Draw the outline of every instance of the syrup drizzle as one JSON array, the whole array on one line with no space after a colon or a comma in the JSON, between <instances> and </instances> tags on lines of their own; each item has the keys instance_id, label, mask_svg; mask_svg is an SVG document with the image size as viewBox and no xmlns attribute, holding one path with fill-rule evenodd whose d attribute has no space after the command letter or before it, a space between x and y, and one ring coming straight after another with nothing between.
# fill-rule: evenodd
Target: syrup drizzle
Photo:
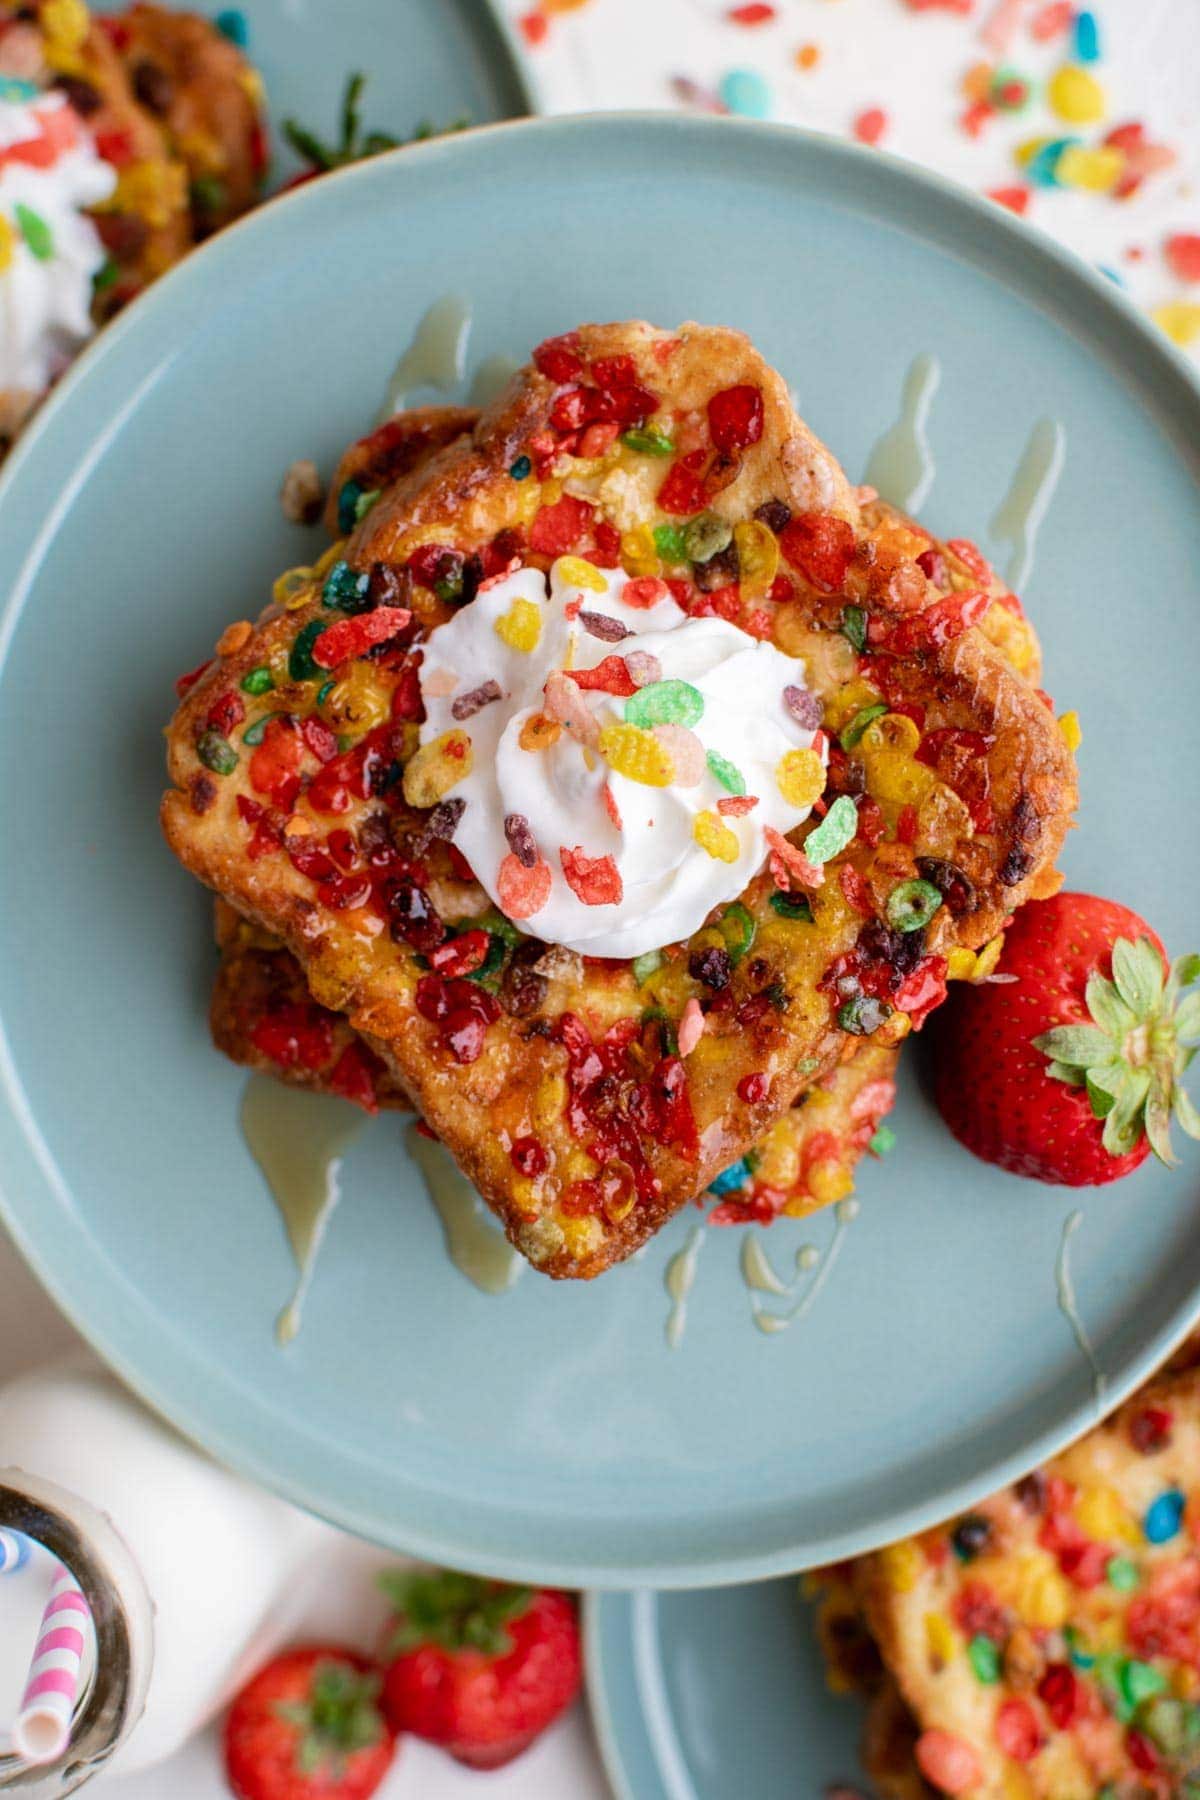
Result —
<instances>
[{"instance_id":1,"label":"syrup drizzle","mask_svg":"<svg viewBox=\"0 0 1200 1800\"><path fill-rule=\"evenodd\" d=\"M1069 1262L1070 1241L1083 1220L1083 1212L1076 1208L1064 1218L1055 1272L1058 1307L1069 1323L1079 1349L1087 1361L1091 1372L1093 1398L1098 1407L1101 1402L1106 1388L1106 1378L1099 1366L1088 1334L1079 1313Z\"/></svg>"},{"instance_id":2,"label":"syrup drizzle","mask_svg":"<svg viewBox=\"0 0 1200 1800\"><path fill-rule=\"evenodd\" d=\"M665 1331L667 1346L673 1350L680 1346L686 1329L688 1301L695 1279L698 1259L705 1235L705 1228L699 1224L692 1228L682 1249L673 1255L668 1262L664 1274L664 1285L672 1303L666 1323Z\"/></svg>"},{"instance_id":3,"label":"syrup drizzle","mask_svg":"<svg viewBox=\"0 0 1200 1800\"><path fill-rule=\"evenodd\" d=\"M849 1196L838 1203L835 1209L835 1230L826 1254L814 1264L810 1253L813 1246L802 1246L797 1255L797 1271L816 1268L813 1278L794 1306L786 1312L775 1312L753 1299L751 1303L752 1314L757 1329L767 1335L776 1335L803 1321L811 1312L826 1284L838 1259L847 1229L858 1215L860 1202ZM795 1292L795 1285L783 1291L789 1295Z\"/></svg>"},{"instance_id":4,"label":"syrup drizzle","mask_svg":"<svg viewBox=\"0 0 1200 1800\"><path fill-rule=\"evenodd\" d=\"M429 387L445 393L461 383L464 377L466 354L472 321L472 310L467 300L460 295L446 294L432 303L419 322L410 344L400 358L389 380L380 420L385 420L406 406L411 393Z\"/></svg>"},{"instance_id":5,"label":"syrup drizzle","mask_svg":"<svg viewBox=\"0 0 1200 1800\"><path fill-rule=\"evenodd\" d=\"M936 476L936 465L926 431L930 410L941 379L941 365L934 355L924 352L913 359L904 379L901 412L895 424L879 438L868 460L864 481L892 505L912 513L926 501Z\"/></svg>"},{"instance_id":6,"label":"syrup drizzle","mask_svg":"<svg viewBox=\"0 0 1200 1800\"><path fill-rule=\"evenodd\" d=\"M467 404L481 409L487 407L501 394L521 365L518 359L502 351L486 359L477 367L472 381Z\"/></svg>"},{"instance_id":7,"label":"syrup drizzle","mask_svg":"<svg viewBox=\"0 0 1200 1800\"><path fill-rule=\"evenodd\" d=\"M527 1266L518 1252L507 1242L479 1195L442 1144L426 1137L412 1124L406 1133L409 1151L418 1165L430 1197L440 1217L451 1262L479 1290L492 1296L511 1289Z\"/></svg>"},{"instance_id":8,"label":"syrup drizzle","mask_svg":"<svg viewBox=\"0 0 1200 1800\"><path fill-rule=\"evenodd\" d=\"M245 1085L239 1122L247 1145L261 1171L285 1225L299 1276L291 1299L278 1316L275 1335L282 1346L294 1341L301 1326L303 1309L321 1244L341 1195L340 1178L342 1154L367 1123L366 1116L344 1100L291 1088L268 1076L254 1073Z\"/></svg>"},{"instance_id":9,"label":"syrup drizzle","mask_svg":"<svg viewBox=\"0 0 1200 1800\"><path fill-rule=\"evenodd\" d=\"M1037 535L1051 503L1065 461L1066 433L1060 422L1043 417L1033 426L1008 490L989 526L990 535L1012 546L1004 574L1009 586L1019 592L1024 589L1032 572Z\"/></svg>"}]
</instances>

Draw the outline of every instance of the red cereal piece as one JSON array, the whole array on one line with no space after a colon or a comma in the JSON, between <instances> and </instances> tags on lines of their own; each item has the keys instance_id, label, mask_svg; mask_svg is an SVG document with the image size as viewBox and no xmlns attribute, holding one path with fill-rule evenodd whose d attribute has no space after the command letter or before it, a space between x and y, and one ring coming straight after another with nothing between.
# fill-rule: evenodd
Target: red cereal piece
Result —
<instances>
[{"instance_id":1,"label":"red cereal piece","mask_svg":"<svg viewBox=\"0 0 1200 1800\"><path fill-rule=\"evenodd\" d=\"M1033 192L1028 188L1020 185L1013 185L986 190L986 197L1020 216L1024 216L1027 212Z\"/></svg>"},{"instance_id":2,"label":"red cereal piece","mask_svg":"<svg viewBox=\"0 0 1200 1800\"><path fill-rule=\"evenodd\" d=\"M584 370L578 331L572 331L544 341L534 349L532 359L536 368L554 382L564 384L577 380Z\"/></svg>"},{"instance_id":3,"label":"red cereal piece","mask_svg":"<svg viewBox=\"0 0 1200 1800\"><path fill-rule=\"evenodd\" d=\"M182 699L201 678L212 664L213 658L207 658L200 664L190 671L176 678L174 685L177 697Z\"/></svg>"},{"instance_id":4,"label":"red cereal piece","mask_svg":"<svg viewBox=\"0 0 1200 1800\"><path fill-rule=\"evenodd\" d=\"M735 454L761 440L764 426L764 411L761 389L751 384L741 384L722 390L711 397L706 406L710 432L715 447L725 455Z\"/></svg>"},{"instance_id":5,"label":"red cereal piece","mask_svg":"<svg viewBox=\"0 0 1200 1800\"><path fill-rule=\"evenodd\" d=\"M380 1065L363 1044L352 1040L344 1049L328 1076L329 1085L334 1093L373 1114L379 1110L375 1084L375 1071Z\"/></svg>"},{"instance_id":6,"label":"red cereal piece","mask_svg":"<svg viewBox=\"0 0 1200 1800\"><path fill-rule=\"evenodd\" d=\"M861 142L868 145L876 145L882 140L888 125L888 117L884 109L877 107L870 107L861 112L854 120L853 131L856 138Z\"/></svg>"},{"instance_id":7,"label":"red cereal piece","mask_svg":"<svg viewBox=\"0 0 1200 1800\"><path fill-rule=\"evenodd\" d=\"M312 647L312 660L319 668L332 669L344 662L363 655L367 650L387 641L411 622L412 614L408 608L380 606L370 612L344 619L322 631Z\"/></svg>"},{"instance_id":8,"label":"red cereal piece","mask_svg":"<svg viewBox=\"0 0 1200 1800\"><path fill-rule=\"evenodd\" d=\"M824 883L824 868L810 862L803 852L775 829L769 826L764 828L764 833L772 854L770 860L771 872L778 885L784 889L801 888L812 889Z\"/></svg>"},{"instance_id":9,"label":"red cereal piece","mask_svg":"<svg viewBox=\"0 0 1200 1800\"><path fill-rule=\"evenodd\" d=\"M869 888L863 876L849 863L842 865L839 871L839 879L843 894L851 909L862 916L868 917L873 914L874 909Z\"/></svg>"},{"instance_id":10,"label":"red cereal piece","mask_svg":"<svg viewBox=\"0 0 1200 1800\"><path fill-rule=\"evenodd\" d=\"M579 669L566 671L567 675L583 690L603 691L618 697L630 697L638 691L623 658L614 654L605 657L591 669Z\"/></svg>"},{"instance_id":11,"label":"red cereal piece","mask_svg":"<svg viewBox=\"0 0 1200 1800\"><path fill-rule=\"evenodd\" d=\"M1064 33L1073 22L1075 7L1072 0L1049 0L1048 4L1042 5L1030 20L1029 32L1034 41L1047 42Z\"/></svg>"},{"instance_id":12,"label":"red cereal piece","mask_svg":"<svg viewBox=\"0 0 1200 1800\"><path fill-rule=\"evenodd\" d=\"M623 826L622 818L610 784L606 782L602 790L602 797L607 814L615 829L622 830Z\"/></svg>"},{"instance_id":13,"label":"red cereal piece","mask_svg":"<svg viewBox=\"0 0 1200 1800\"><path fill-rule=\"evenodd\" d=\"M852 527L845 521L833 515L820 513L802 513L793 517L780 533L780 545L786 559L817 589L824 592L840 592L855 549L855 537Z\"/></svg>"},{"instance_id":14,"label":"red cereal piece","mask_svg":"<svg viewBox=\"0 0 1200 1800\"><path fill-rule=\"evenodd\" d=\"M570 495L563 495L561 499L550 506L541 508L534 518L529 537L530 547L536 552L555 557L569 553L575 549L587 531L595 510L590 504Z\"/></svg>"},{"instance_id":15,"label":"red cereal piece","mask_svg":"<svg viewBox=\"0 0 1200 1800\"><path fill-rule=\"evenodd\" d=\"M987 583L996 579L991 565L972 541L964 538L947 539L947 547L978 581Z\"/></svg>"},{"instance_id":16,"label":"red cereal piece","mask_svg":"<svg viewBox=\"0 0 1200 1800\"><path fill-rule=\"evenodd\" d=\"M427 953L430 966L446 978L465 976L480 968L486 959L490 946L489 934L481 929L472 929L454 938L449 938Z\"/></svg>"},{"instance_id":17,"label":"red cereal piece","mask_svg":"<svg viewBox=\"0 0 1200 1800\"><path fill-rule=\"evenodd\" d=\"M290 810L299 791L299 774L304 752L304 743L294 719L289 715L280 715L269 720L261 742L255 749L249 765L249 780L255 791L268 797L274 805L286 811Z\"/></svg>"},{"instance_id":18,"label":"red cereal piece","mask_svg":"<svg viewBox=\"0 0 1200 1800\"><path fill-rule=\"evenodd\" d=\"M660 509L671 516L682 517L691 516L704 510L706 503L706 494L703 482L697 471L687 466L686 459L679 459L674 463L658 492L657 502Z\"/></svg>"},{"instance_id":19,"label":"red cereal piece","mask_svg":"<svg viewBox=\"0 0 1200 1800\"><path fill-rule=\"evenodd\" d=\"M622 591L620 597L625 603L636 609L648 610L660 602L671 597L671 591L666 581L658 577L646 576L630 579Z\"/></svg>"},{"instance_id":20,"label":"red cereal piece","mask_svg":"<svg viewBox=\"0 0 1200 1800\"><path fill-rule=\"evenodd\" d=\"M738 1096L745 1104L752 1105L759 1103L765 1098L770 1085L769 1078L762 1072L753 1072L743 1077L738 1083L736 1089Z\"/></svg>"},{"instance_id":21,"label":"red cereal piece","mask_svg":"<svg viewBox=\"0 0 1200 1800\"><path fill-rule=\"evenodd\" d=\"M336 754L338 748L336 735L324 722L314 715L310 715L302 721L300 729L306 745L323 765L331 761Z\"/></svg>"},{"instance_id":22,"label":"red cereal piece","mask_svg":"<svg viewBox=\"0 0 1200 1800\"><path fill-rule=\"evenodd\" d=\"M514 854L508 853L500 865L497 890L500 907L510 919L521 920L532 916L543 908L550 896L552 881L551 872L548 865L540 859L532 868L526 868Z\"/></svg>"},{"instance_id":23,"label":"red cereal piece","mask_svg":"<svg viewBox=\"0 0 1200 1800\"><path fill-rule=\"evenodd\" d=\"M759 804L759 797L751 795L724 796L715 803L718 814L727 817L745 816Z\"/></svg>"},{"instance_id":24,"label":"red cereal piece","mask_svg":"<svg viewBox=\"0 0 1200 1800\"><path fill-rule=\"evenodd\" d=\"M594 858L588 857L578 845L572 848L560 847L560 859L565 879L572 890L583 903L590 906L620 903L623 897L623 882L612 856L607 854Z\"/></svg>"},{"instance_id":25,"label":"red cereal piece","mask_svg":"<svg viewBox=\"0 0 1200 1800\"><path fill-rule=\"evenodd\" d=\"M323 1067L333 1052L333 1016L315 1004L278 1003L254 1025L250 1033L251 1041L258 1051L280 1066L315 1071Z\"/></svg>"},{"instance_id":26,"label":"red cereal piece","mask_svg":"<svg viewBox=\"0 0 1200 1800\"><path fill-rule=\"evenodd\" d=\"M913 1750L920 1773L940 1792L951 1796L964 1795L978 1785L983 1776L982 1764L973 1747L964 1739L952 1733L936 1728L925 1731L918 1738Z\"/></svg>"},{"instance_id":27,"label":"red cereal piece","mask_svg":"<svg viewBox=\"0 0 1200 1800\"><path fill-rule=\"evenodd\" d=\"M1179 232L1168 237L1164 246L1164 253L1172 272L1178 280L1189 282L1200 282L1200 233Z\"/></svg>"},{"instance_id":28,"label":"red cereal piece","mask_svg":"<svg viewBox=\"0 0 1200 1800\"><path fill-rule=\"evenodd\" d=\"M637 385L637 370L633 357L628 354L621 354L616 356L595 359L590 367L590 374L597 388L607 393L615 389L631 388Z\"/></svg>"},{"instance_id":29,"label":"red cereal piece","mask_svg":"<svg viewBox=\"0 0 1200 1800\"><path fill-rule=\"evenodd\" d=\"M939 647L953 641L982 620L991 603L991 596L984 591L968 590L950 596L902 620L887 638L888 648L900 655L923 648Z\"/></svg>"},{"instance_id":30,"label":"red cereal piece","mask_svg":"<svg viewBox=\"0 0 1200 1800\"><path fill-rule=\"evenodd\" d=\"M1020 1699L1009 1699L1002 1703L997 1712L995 1723L996 1740L1003 1752L1014 1760L1022 1762L1029 1761L1041 1747L1042 1735L1036 1713L1028 1702Z\"/></svg>"}]
</instances>

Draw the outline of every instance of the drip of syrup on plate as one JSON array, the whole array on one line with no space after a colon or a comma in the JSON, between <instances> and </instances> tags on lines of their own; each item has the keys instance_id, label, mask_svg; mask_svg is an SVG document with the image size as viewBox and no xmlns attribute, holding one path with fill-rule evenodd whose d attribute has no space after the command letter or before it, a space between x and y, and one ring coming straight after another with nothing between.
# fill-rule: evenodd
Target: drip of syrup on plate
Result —
<instances>
[{"instance_id":1,"label":"drip of syrup on plate","mask_svg":"<svg viewBox=\"0 0 1200 1800\"><path fill-rule=\"evenodd\" d=\"M832 1240L823 1258L818 1256L815 1262L810 1254L813 1246L803 1246L797 1254L797 1272L816 1269L813 1279L793 1307L787 1312L775 1312L752 1300L752 1311L756 1327L766 1335L777 1335L808 1316L826 1285L839 1256L847 1229L858 1215L859 1203L855 1198L847 1198L837 1203L835 1210L835 1228ZM788 1294L794 1293L794 1287L783 1289Z\"/></svg>"},{"instance_id":2,"label":"drip of syrup on plate","mask_svg":"<svg viewBox=\"0 0 1200 1800\"><path fill-rule=\"evenodd\" d=\"M482 409L488 406L499 397L521 365L516 358L506 353L499 353L484 360L478 367L473 378L468 398L468 405Z\"/></svg>"},{"instance_id":3,"label":"drip of syrup on plate","mask_svg":"<svg viewBox=\"0 0 1200 1800\"><path fill-rule=\"evenodd\" d=\"M904 379L900 417L877 442L868 459L865 480L885 501L911 513L923 504L933 485L936 467L926 430L930 409L941 380L941 365L934 355L923 352L913 360Z\"/></svg>"},{"instance_id":4,"label":"drip of syrup on plate","mask_svg":"<svg viewBox=\"0 0 1200 1800\"><path fill-rule=\"evenodd\" d=\"M699 1254L705 1237L705 1227L697 1225L692 1228L682 1249L674 1254L667 1263L664 1275L664 1285L672 1303L666 1323L665 1333L668 1347L676 1350L682 1342L687 1322L688 1301L695 1279Z\"/></svg>"},{"instance_id":5,"label":"drip of syrup on plate","mask_svg":"<svg viewBox=\"0 0 1200 1800\"><path fill-rule=\"evenodd\" d=\"M285 1224L299 1276L292 1299L277 1318L276 1335L281 1346L292 1342L300 1329L303 1306L323 1238L340 1196L340 1175L342 1154L367 1122L366 1115L344 1100L288 1087L267 1075L252 1074L243 1095L240 1123L247 1146L261 1170Z\"/></svg>"},{"instance_id":6,"label":"drip of syrup on plate","mask_svg":"<svg viewBox=\"0 0 1200 1800\"><path fill-rule=\"evenodd\" d=\"M1080 1350L1087 1362L1091 1373L1093 1397L1098 1406L1101 1402L1106 1386L1106 1379L1098 1364L1090 1339L1079 1313L1069 1261L1070 1241L1084 1219L1082 1211L1075 1209L1064 1218L1055 1272L1058 1307L1068 1322Z\"/></svg>"},{"instance_id":7,"label":"drip of syrup on plate","mask_svg":"<svg viewBox=\"0 0 1200 1800\"><path fill-rule=\"evenodd\" d=\"M1012 547L1004 573L1009 586L1019 592L1024 589L1032 572L1037 535L1052 500L1065 460L1066 436L1064 427L1052 418L1041 418L1033 427L1006 494L988 528L992 536Z\"/></svg>"},{"instance_id":8,"label":"drip of syrup on plate","mask_svg":"<svg viewBox=\"0 0 1200 1800\"><path fill-rule=\"evenodd\" d=\"M462 381L472 318L471 306L463 296L447 294L432 303L421 318L410 344L399 360L390 379L381 418L386 419L406 407L410 393L429 387L446 393Z\"/></svg>"},{"instance_id":9,"label":"drip of syrup on plate","mask_svg":"<svg viewBox=\"0 0 1200 1800\"><path fill-rule=\"evenodd\" d=\"M787 1297L792 1289L775 1270L763 1247L759 1227L748 1227L743 1236L740 1254L740 1267L743 1280L747 1288L752 1291L769 1293L777 1297Z\"/></svg>"},{"instance_id":10,"label":"drip of syrup on plate","mask_svg":"<svg viewBox=\"0 0 1200 1800\"><path fill-rule=\"evenodd\" d=\"M451 1263L484 1294L495 1295L509 1290L524 1272L525 1261L503 1236L477 1191L462 1173L444 1146L410 1125L407 1134L408 1147L421 1172L430 1197L440 1216Z\"/></svg>"}]
</instances>

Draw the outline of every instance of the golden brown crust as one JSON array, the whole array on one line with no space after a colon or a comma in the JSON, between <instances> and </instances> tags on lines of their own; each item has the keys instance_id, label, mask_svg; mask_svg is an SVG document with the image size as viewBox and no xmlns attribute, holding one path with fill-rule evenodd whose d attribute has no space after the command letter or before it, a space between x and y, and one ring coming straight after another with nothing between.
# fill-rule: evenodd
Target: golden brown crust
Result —
<instances>
[{"instance_id":1,"label":"golden brown crust","mask_svg":"<svg viewBox=\"0 0 1200 1800\"><path fill-rule=\"evenodd\" d=\"M943 906L926 934L929 954L987 941L1057 853L1075 797L1073 765L1047 708L975 632L945 644L923 643L893 594L928 605L935 591L860 531L855 497L833 459L793 415L783 384L739 333L688 326L673 336L640 324L584 327L575 339L587 361L628 356L684 432L715 391L746 383L762 393L762 436L739 456L709 461L708 507L719 517L739 524L769 502L833 522L854 546L845 589L877 611L884 629L911 648L869 658L894 703L919 704L933 730L975 733L981 797L974 812L949 787L961 747L943 746L931 766L900 755L891 741L863 740L833 771L846 790L879 794L884 842L857 841L843 858L863 884L856 906L836 864L813 896L814 926L796 927L770 910L771 877L759 876L741 899L757 925L757 954L734 978L731 1009L710 1012L707 1030L686 1064L687 1097L696 1130L690 1140L639 1124L639 1152L656 1186L629 1209L576 1217L569 1209L582 1151L564 1111L568 1067L558 1028L568 1012L594 1037L641 1005L624 965L550 972L536 1011L501 1012L478 1059L463 1067L446 1058L436 1027L413 1006L419 972L410 953L370 921L318 905L311 884L280 854L250 860L234 800L250 795L245 766L216 782L202 768L195 749L216 698L258 664L283 669L297 629L323 617L318 597L291 611L269 610L252 639L198 682L170 728L171 792L162 817L169 844L187 866L287 944L303 963L314 997L386 1047L391 1070L534 1263L554 1276L591 1276L632 1251L681 1205L762 1136L808 1083L837 1065L845 1039L820 980L860 934L862 894L877 913L896 884L916 876L921 850L969 867L970 889L958 914ZM355 569L402 566L423 542L476 551L505 531L524 532L564 479L515 479L509 471L550 436L559 385L527 369L474 428L389 489L352 535L343 553ZM797 572L786 597L758 608L784 649L804 656L833 730L841 730L866 680L838 625L844 603ZM575 459L565 477L622 533L655 516L660 461ZM686 954L669 956L648 997L673 1020L695 989ZM544 1144L550 1164L535 1180L516 1175L510 1150L527 1134ZM890 835L903 808L893 789L899 775L920 802L911 840ZM741 1003L759 994L750 971L760 965L783 999L747 1016ZM426 629L446 616L446 605L418 584L411 606ZM420 819L398 808L391 826L402 842L420 828ZM753 1071L767 1078L753 1098L738 1096L738 1082ZM436 844L429 853L436 880L452 876ZM279 680L272 705L305 704ZM468 912L487 903L467 888L459 898ZM670 1104L652 1091L646 1107Z\"/></svg>"}]
</instances>

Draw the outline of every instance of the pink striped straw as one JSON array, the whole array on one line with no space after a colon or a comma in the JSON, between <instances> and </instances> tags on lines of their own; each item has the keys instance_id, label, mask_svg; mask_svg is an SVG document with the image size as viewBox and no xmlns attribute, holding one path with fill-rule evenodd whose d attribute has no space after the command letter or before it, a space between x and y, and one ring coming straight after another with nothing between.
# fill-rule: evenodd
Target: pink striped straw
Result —
<instances>
[{"instance_id":1,"label":"pink striped straw","mask_svg":"<svg viewBox=\"0 0 1200 1800\"><path fill-rule=\"evenodd\" d=\"M90 1609L72 1574L58 1563L51 1594L43 1614L20 1710L12 1729L13 1748L22 1759L31 1764L47 1764L57 1759L67 1747L80 1683Z\"/></svg>"}]
</instances>

